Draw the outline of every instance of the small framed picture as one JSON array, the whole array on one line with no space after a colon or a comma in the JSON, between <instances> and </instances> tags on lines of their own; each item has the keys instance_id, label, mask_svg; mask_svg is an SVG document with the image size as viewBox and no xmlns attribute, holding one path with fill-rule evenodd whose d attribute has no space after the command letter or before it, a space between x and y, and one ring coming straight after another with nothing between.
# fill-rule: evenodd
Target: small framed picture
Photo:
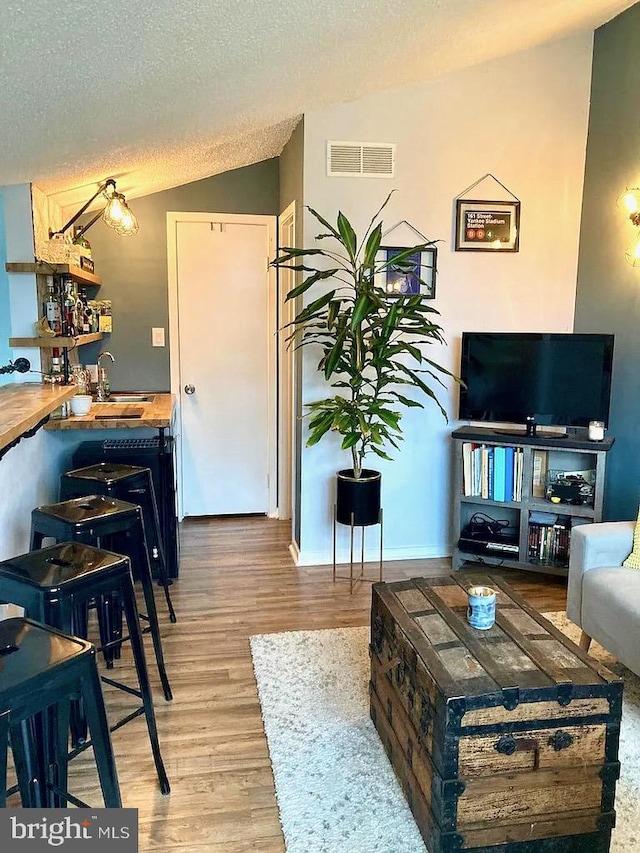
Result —
<instances>
[{"instance_id":1,"label":"small framed picture","mask_svg":"<svg viewBox=\"0 0 640 853\"><path fill-rule=\"evenodd\" d=\"M395 265L393 259L406 251L406 247L384 247L380 249L382 260L386 265L379 278L379 283L387 296L392 297L419 295L426 299L434 299L435 295L437 250L435 246L427 248L405 257Z\"/></svg>"},{"instance_id":2,"label":"small framed picture","mask_svg":"<svg viewBox=\"0 0 640 853\"><path fill-rule=\"evenodd\" d=\"M517 252L519 248L520 201L499 202L458 199L456 205L455 251L480 251Z\"/></svg>"}]
</instances>

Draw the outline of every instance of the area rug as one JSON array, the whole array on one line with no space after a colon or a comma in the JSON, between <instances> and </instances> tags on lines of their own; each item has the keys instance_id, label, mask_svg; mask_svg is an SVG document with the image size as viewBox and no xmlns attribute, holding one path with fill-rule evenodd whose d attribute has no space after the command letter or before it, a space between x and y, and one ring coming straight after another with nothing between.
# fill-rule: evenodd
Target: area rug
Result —
<instances>
[{"instance_id":1,"label":"area rug","mask_svg":"<svg viewBox=\"0 0 640 853\"><path fill-rule=\"evenodd\" d=\"M251 636L251 650L275 782L276 793L287 853L413 853L426 853L424 844L370 718L368 694L369 665L367 628L342 628ZM626 679L620 749L622 772L616 795L617 826L613 835L611 853L637 853L640 848L640 681L596 644L593 654ZM575 641L579 634L562 614L544 614Z\"/></svg>"}]
</instances>

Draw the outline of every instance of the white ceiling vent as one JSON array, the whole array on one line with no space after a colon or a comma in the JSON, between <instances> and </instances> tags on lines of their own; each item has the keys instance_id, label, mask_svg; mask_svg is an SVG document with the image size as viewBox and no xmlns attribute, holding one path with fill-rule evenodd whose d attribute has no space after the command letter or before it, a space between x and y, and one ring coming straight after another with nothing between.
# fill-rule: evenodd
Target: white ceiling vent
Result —
<instances>
[{"instance_id":1,"label":"white ceiling vent","mask_svg":"<svg viewBox=\"0 0 640 853\"><path fill-rule=\"evenodd\" d=\"M395 159L395 144L383 143L364 143L328 141L327 146L327 176L376 177L388 178L394 177Z\"/></svg>"}]
</instances>

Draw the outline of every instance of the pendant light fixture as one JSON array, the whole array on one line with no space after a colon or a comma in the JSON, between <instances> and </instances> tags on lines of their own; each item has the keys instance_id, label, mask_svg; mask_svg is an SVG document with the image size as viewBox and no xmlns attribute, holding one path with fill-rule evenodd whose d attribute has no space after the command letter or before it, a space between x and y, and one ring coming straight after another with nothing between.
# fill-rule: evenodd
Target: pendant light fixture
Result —
<instances>
[{"instance_id":1,"label":"pendant light fixture","mask_svg":"<svg viewBox=\"0 0 640 853\"><path fill-rule=\"evenodd\" d=\"M106 225L110 227L122 236L131 236L137 233L139 228L136 218L127 203L123 194L117 192L115 180L110 178L103 182L94 194L59 231L49 231L50 239L63 236L66 231L82 216L95 199L102 195L105 199L105 205L88 223L78 230L75 237L75 242L101 217Z\"/></svg>"}]
</instances>

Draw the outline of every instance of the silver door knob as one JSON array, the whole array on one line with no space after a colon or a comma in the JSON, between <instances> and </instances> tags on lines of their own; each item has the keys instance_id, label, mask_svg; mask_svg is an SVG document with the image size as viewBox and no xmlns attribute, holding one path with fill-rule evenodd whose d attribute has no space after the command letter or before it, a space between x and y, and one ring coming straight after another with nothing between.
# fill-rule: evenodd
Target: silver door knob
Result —
<instances>
[{"instance_id":1,"label":"silver door knob","mask_svg":"<svg viewBox=\"0 0 640 853\"><path fill-rule=\"evenodd\" d=\"M195 393L195 386L190 384L186 384L188 385L185 385L184 390L186 394L191 395Z\"/></svg>"}]
</instances>

